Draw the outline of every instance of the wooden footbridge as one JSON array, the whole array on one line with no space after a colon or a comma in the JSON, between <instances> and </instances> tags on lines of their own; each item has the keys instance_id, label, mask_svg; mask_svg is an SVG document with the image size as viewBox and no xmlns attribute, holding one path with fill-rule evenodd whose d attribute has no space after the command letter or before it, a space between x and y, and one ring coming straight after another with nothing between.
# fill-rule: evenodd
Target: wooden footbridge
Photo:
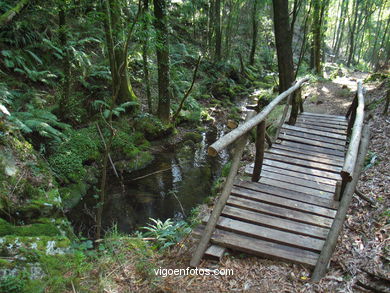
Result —
<instances>
[{"instance_id":1,"label":"wooden footbridge","mask_svg":"<svg viewBox=\"0 0 390 293\"><path fill-rule=\"evenodd\" d=\"M368 144L368 126L364 126L364 101L362 85L359 81L357 92L352 104L345 116L338 116L303 112L300 92L302 84L309 79L303 78L257 113L249 112L245 122L235 129L221 138L209 147L209 154L214 156L229 145L235 143L234 155L231 168L222 192L211 214L204 221L205 225L197 229L201 239L191 260L191 266L198 266L204 254L220 257L226 248L270 258L294 262L314 267L312 280L317 281L324 275L334 249L362 167ZM245 172L252 175L251 180L239 180L236 176L249 131L256 127L256 154L254 163L246 166ZM274 143L268 139L269 148L265 151L266 131L266 117L276 106L287 98ZM285 123L290 103L292 107L289 123Z\"/></svg>"}]
</instances>

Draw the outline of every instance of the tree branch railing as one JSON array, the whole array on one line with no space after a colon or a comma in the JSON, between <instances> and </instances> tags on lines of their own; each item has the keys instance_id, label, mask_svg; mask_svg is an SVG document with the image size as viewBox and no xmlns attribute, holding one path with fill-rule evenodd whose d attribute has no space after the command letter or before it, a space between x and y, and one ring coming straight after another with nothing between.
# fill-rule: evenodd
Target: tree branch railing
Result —
<instances>
[{"instance_id":1,"label":"tree branch railing","mask_svg":"<svg viewBox=\"0 0 390 293\"><path fill-rule=\"evenodd\" d=\"M350 118L347 132L350 137L350 141L341 173L340 173L343 180L343 190L346 183L352 181L352 174L355 168L356 163L359 149L360 140L361 140L364 118L364 104L365 106L363 91L362 83L363 82L359 81L357 87L357 93L351 106L347 113L347 118Z\"/></svg>"},{"instance_id":2,"label":"tree branch railing","mask_svg":"<svg viewBox=\"0 0 390 293\"><path fill-rule=\"evenodd\" d=\"M348 125L348 132L351 138L342 170L340 174L342 178L342 182L341 186L336 186L338 197L334 200L339 200L341 194L340 204L333 222L311 277L312 281L317 282L325 275L328 265L337 243L337 240L343 226L347 212L357 185L359 177L363 167L366 153L368 149L370 132L368 124L364 124L364 99L362 83L359 80L356 95L345 117L350 119Z\"/></svg>"},{"instance_id":3,"label":"tree branch railing","mask_svg":"<svg viewBox=\"0 0 390 293\"><path fill-rule=\"evenodd\" d=\"M247 142L248 134L253 128L257 126L256 157L254 172L252 177L252 181L258 181L260 176L261 168L264 155L264 147L266 118L269 114L279 103L299 89L300 89L303 83L310 79L306 77L298 81L291 87L287 90L279 95L274 99L257 114L253 111L248 113L245 122L212 144L208 149L208 154L215 157L221 151L236 141L236 145L231 167L221 194L215 205L203 232L200 240L190 262L191 267L197 267L207 248L208 244L217 225L218 219L227 201L233 187L235 177L237 174L242 155ZM285 120L285 116L281 118Z\"/></svg>"},{"instance_id":4,"label":"tree branch railing","mask_svg":"<svg viewBox=\"0 0 390 293\"><path fill-rule=\"evenodd\" d=\"M308 81L310 78L306 77L296 82L296 84L291 87L287 90L279 95L274 99L259 113L248 121L238 126L238 127L219 139L219 140L213 143L208 149L208 154L212 156L216 156L218 152L224 149L235 141L240 137L247 133L265 119L268 115L280 102L300 88L303 83Z\"/></svg>"}]
</instances>

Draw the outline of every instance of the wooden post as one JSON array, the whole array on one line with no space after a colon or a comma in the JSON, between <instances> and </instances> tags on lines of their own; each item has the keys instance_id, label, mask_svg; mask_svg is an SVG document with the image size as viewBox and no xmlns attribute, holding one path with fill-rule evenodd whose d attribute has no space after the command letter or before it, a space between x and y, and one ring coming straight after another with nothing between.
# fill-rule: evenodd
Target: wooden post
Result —
<instances>
[{"instance_id":1,"label":"wooden post","mask_svg":"<svg viewBox=\"0 0 390 293\"><path fill-rule=\"evenodd\" d=\"M335 191L334 198L335 201L339 201L341 196L342 186L342 182L341 180L337 180L336 185Z\"/></svg>"},{"instance_id":2,"label":"wooden post","mask_svg":"<svg viewBox=\"0 0 390 293\"><path fill-rule=\"evenodd\" d=\"M301 87L297 92L298 99L299 103L299 112L302 113L304 112L303 104L302 93Z\"/></svg>"},{"instance_id":3,"label":"wooden post","mask_svg":"<svg viewBox=\"0 0 390 293\"><path fill-rule=\"evenodd\" d=\"M352 103L348 109L346 115L344 116L348 119L351 114L352 113L354 108L356 109L357 105L358 98L357 95L357 91L355 95L355 96L352 102Z\"/></svg>"},{"instance_id":4,"label":"wooden post","mask_svg":"<svg viewBox=\"0 0 390 293\"><path fill-rule=\"evenodd\" d=\"M327 267L329 262L337 243L337 239L340 232L342 228L346 215L348 209L358 181L360 173L363 167L365 156L367 152L369 141L369 125L364 125L362 137L359 149L358 157L356 165L353 172L352 181L348 182L345 189L337 212L326 240L322 249L311 278L313 282L318 282L322 278L326 272Z\"/></svg>"},{"instance_id":5,"label":"wooden post","mask_svg":"<svg viewBox=\"0 0 390 293\"><path fill-rule=\"evenodd\" d=\"M348 182L352 180L351 175L353 171L355 166L358 153L359 146L361 138L361 133L363 125L364 119L364 98L362 88L362 84L359 80L358 85L358 99L356 111L352 111L352 115L351 119L354 118L353 128L349 145L346 155L343 167L340 173L344 181Z\"/></svg>"},{"instance_id":6,"label":"wooden post","mask_svg":"<svg viewBox=\"0 0 390 293\"><path fill-rule=\"evenodd\" d=\"M255 160L253 172L252 177L252 182L258 182L260 178L261 170L263 162L264 157L265 139L266 125L266 121L264 120L257 126L256 135L256 144L255 142L256 149Z\"/></svg>"},{"instance_id":7,"label":"wooden post","mask_svg":"<svg viewBox=\"0 0 390 293\"><path fill-rule=\"evenodd\" d=\"M293 93L292 94L292 98L291 111L288 123L290 125L295 125L297 119L299 107L297 97L297 93L295 92Z\"/></svg>"},{"instance_id":8,"label":"wooden post","mask_svg":"<svg viewBox=\"0 0 390 293\"><path fill-rule=\"evenodd\" d=\"M241 159L245 146L247 142L248 133L246 133L238 140L234 152L235 152L232 160L232 164L225 184L220 197L215 205L201 237L200 241L194 253L190 262L190 266L195 267L199 265L200 261L204 254L207 248L209 242L214 231L219 217L227 201L233 186L234 180L238 170ZM245 121L247 121L254 116L255 112L252 111L248 113Z\"/></svg>"},{"instance_id":9,"label":"wooden post","mask_svg":"<svg viewBox=\"0 0 390 293\"><path fill-rule=\"evenodd\" d=\"M281 128L283 125L285 121L288 111L290 103L291 103L292 96L291 94L288 98L288 99L284 108L282 116L279 122L279 124L276 130L276 132L275 139L279 139L278 138Z\"/></svg>"}]
</instances>

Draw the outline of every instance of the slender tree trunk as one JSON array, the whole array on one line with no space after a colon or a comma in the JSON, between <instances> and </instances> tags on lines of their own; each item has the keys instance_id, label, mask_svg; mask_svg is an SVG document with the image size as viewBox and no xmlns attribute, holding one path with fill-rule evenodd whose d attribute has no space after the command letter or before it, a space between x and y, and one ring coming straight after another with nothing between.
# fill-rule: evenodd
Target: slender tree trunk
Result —
<instances>
[{"instance_id":1,"label":"slender tree trunk","mask_svg":"<svg viewBox=\"0 0 390 293\"><path fill-rule=\"evenodd\" d=\"M356 27L358 16L358 14L359 0L355 0L354 9L354 15L353 24L350 33L349 53L347 62L347 66L350 66L352 62L353 64L354 45L355 39Z\"/></svg>"},{"instance_id":2,"label":"slender tree trunk","mask_svg":"<svg viewBox=\"0 0 390 293\"><path fill-rule=\"evenodd\" d=\"M336 21L342 18L341 17L341 16L343 1L339 1L336 15ZM334 27L334 29L332 41L332 47L334 51L336 40L338 28L340 24L340 22L338 22L339 25Z\"/></svg>"},{"instance_id":3,"label":"slender tree trunk","mask_svg":"<svg viewBox=\"0 0 390 293\"><path fill-rule=\"evenodd\" d=\"M384 1L382 5L380 7L378 14L377 24L377 28L374 45L373 44L373 49L371 59L371 66L372 64L373 68L377 61L378 53L377 46L379 38L380 38L380 34L382 23L380 20L381 18L382 10L387 1Z\"/></svg>"},{"instance_id":4,"label":"slender tree trunk","mask_svg":"<svg viewBox=\"0 0 390 293\"><path fill-rule=\"evenodd\" d=\"M307 12L305 17L304 24L303 38L300 50L298 62L296 67L295 78L297 77L299 70L300 67L304 57L306 49L307 32L308 26L308 22L310 18L310 15L312 7L312 2L310 2L308 12Z\"/></svg>"},{"instance_id":5,"label":"slender tree trunk","mask_svg":"<svg viewBox=\"0 0 390 293\"><path fill-rule=\"evenodd\" d=\"M254 0L254 2L252 14L252 42L249 60L249 64L252 65L254 65L255 53L257 45L258 31L258 14L257 12L258 8L259 0Z\"/></svg>"},{"instance_id":6,"label":"slender tree trunk","mask_svg":"<svg viewBox=\"0 0 390 293\"><path fill-rule=\"evenodd\" d=\"M311 68L315 70L314 71L316 74L321 75L321 21L321 9L320 0L313 0L313 6L312 29L312 33L313 41L312 39Z\"/></svg>"},{"instance_id":7,"label":"slender tree trunk","mask_svg":"<svg viewBox=\"0 0 390 293\"><path fill-rule=\"evenodd\" d=\"M144 34L142 48L143 69L144 73L144 80L146 87L146 93L148 108L149 113L152 113L153 111L152 107L151 90L149 75L148 56L149 45L148 47L149 39L149 26L150 28L149 19L149 0L143 0L143 26Z\"/></svg>"},{"instance_id":8,"label":"slender tree trunk","mask_svg":"<svg viewBox=\"0 0 390 293\"><path fill-rule=\"evenodd\" d=\"M221 45L222 39L221 20L221 0L215 0L215 10L214 21L215 41L215 58L217 62L221 60L221 49L222 43Z\"/></svg>"},{"instance_id":9,"label":"slender tree trunk","mask_svg":"<svg viewBox=\"0 0 390 293\"><path fill-rule=\"evenodd\" d=\"M157 40L156 53L157 57L158 77L158 88L159 96L157 113L159 118L164 122L168 123L170 119L170 88L169 65L169 51L168 34L167 13L166 0L154 0L154 4L155 26L157 33Z\"/></svg>"},{"instance_id":10,"label":"slender tree trunk","mask_svg":"<svg viewBox=\"0 0 390 293\"><path fill-rule=\"evenodd\" d=\"M375 65L375 71L377 71L379 69L379 65L381 57L386 54L386 42L385 42L388 35L389 28L390 22L390 17L388 17L386 27L382 38L379 53L379 57L378 55L377 61ZM387 44L388 47L390 45L388 44Z\"/></svg>"},{"instance_id":11,"label":"slender tree trunk","mask_svg":"<svg viewBox=\"0 0 390 293\"><path fill-rule=\"evenodd\" d=\"M335 52L335 58L338 58L340 49L342 43L344 32L345 22L346 16L348 9L349 0L342 0L343 4L343 7L341 13L340 20L341 18L341 23L339 23L337 36L338 35L335 46L334 50Z\"/></svg>"},{"instance_id":12,"label":"slender tree trunk","mask_svg":"<svg viewBox=\"0 0 390 293\"><path fill-rule=\"evenodd\" d=\"M209 52L211 56L211 53L212 43L214 31L214 22L215 16L214 18L215 10L214 0L210 0L209 3L208 23L208 39L207 48L209 48Z\"/></svg>"},{"instance_id":13,"label":"slender tree trunk","mask_svg":"<svg viewBox=\"0 0 390 293\"><path fill-rule=\"evenodd\" d=\"M130 101L136 101L137 99L133 91L128 75L128 67L127 56L124 52L124 47L120 45L123 40L123 27L121 23L121 10L120 3L116 0L108 0L110 9L110 15L112 30L111 28L113 38L114 46L114 58L116 63L117 77L116 84L115 82L114 86L119 86L118 103L122 103ZM121 66L125 68L125 70L120 70ZM120 78L121 82L117 83Z\"/></svg>"}]
</instances>

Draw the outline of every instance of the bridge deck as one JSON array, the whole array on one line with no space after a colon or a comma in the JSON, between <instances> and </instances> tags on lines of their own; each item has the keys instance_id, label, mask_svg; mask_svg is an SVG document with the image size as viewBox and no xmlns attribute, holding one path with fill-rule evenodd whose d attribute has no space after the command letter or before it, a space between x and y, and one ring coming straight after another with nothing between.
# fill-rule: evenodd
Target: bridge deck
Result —
<instances>
[{"instance_id":1,"label":"bridge deck","mask_svg":"<svg viewBox=\"0 0 390 293\"><path fill-rule=\"evenodd\" d=\"M347 121L345 117L310 113L304 113L299 116L295 126L283 125L278 138L271 148L265 154L259 182L236 180L226 205L219 219L211 240L212 243L224 247L257 255L280 259L313 266L315 265L335 216L338 203L334 198L337 180L341 180L340 173L343 165L346 140ZM252 174L254 164L246 166L246 172Z\"/></svg>"}]
</instances>

